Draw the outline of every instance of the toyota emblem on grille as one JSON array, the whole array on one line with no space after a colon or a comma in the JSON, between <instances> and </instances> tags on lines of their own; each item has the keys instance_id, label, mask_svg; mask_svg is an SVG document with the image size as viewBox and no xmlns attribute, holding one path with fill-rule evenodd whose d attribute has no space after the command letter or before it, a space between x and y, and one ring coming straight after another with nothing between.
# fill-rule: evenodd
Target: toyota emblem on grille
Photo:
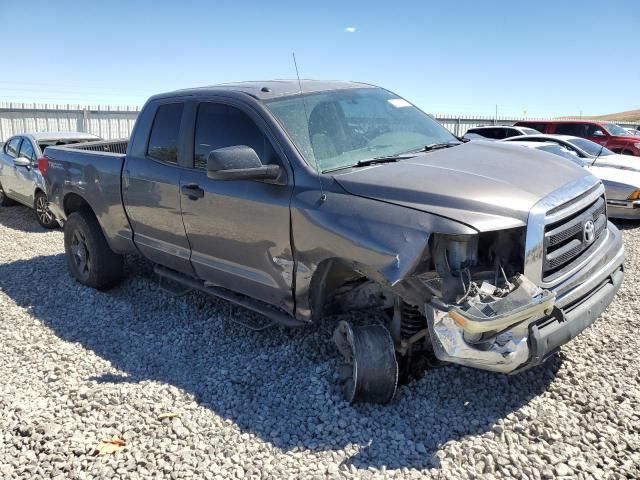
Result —
<instances>
[{"instance_id":1,"label":"toyota emblem on grille","mask_svg":"<svg viewBox=\"0 0 640 480\"><path fill-rule=\"evenodd\" d=\"M583 232L583 236L584 242L588 245L592 243L594 241L595 237L595 226L593 221L592 220L588 220L584 225Z\"/></svg>"}]
</instances>

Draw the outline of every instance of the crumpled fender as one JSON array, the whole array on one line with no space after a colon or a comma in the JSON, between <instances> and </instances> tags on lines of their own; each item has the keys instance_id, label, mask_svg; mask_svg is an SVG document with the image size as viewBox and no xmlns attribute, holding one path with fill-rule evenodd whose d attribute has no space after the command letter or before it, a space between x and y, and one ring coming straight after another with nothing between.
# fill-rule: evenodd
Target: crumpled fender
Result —
<instances>
[{"instance_id":1,"label":"crumpled fender","mask_svg":"<svg viewBox=\"0 0 640 480\"><path fill-rule=\"evenodd\" d=\"M323 267L332 261L341 262L350 269L382 284L392 287L410 276L423 259L428 255L428 242L432 233L473 234L478 232L470 227L446 218L404 207L348 194L339 188L326 193L326 201L319 201L319 192L311 190L294 194L291 205L292 242L295 253L295 281L296 317L309 320L312 315L312 298L319 293L311 290L324 288Z\"/></svg>"}]
</instances>

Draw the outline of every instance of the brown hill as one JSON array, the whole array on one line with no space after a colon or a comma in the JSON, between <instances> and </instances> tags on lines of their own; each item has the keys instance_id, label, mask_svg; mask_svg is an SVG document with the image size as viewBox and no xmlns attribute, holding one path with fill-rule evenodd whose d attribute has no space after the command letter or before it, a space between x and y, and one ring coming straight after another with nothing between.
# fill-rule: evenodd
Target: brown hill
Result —
<instances>
[{"instance_id":1,"label":"brown hill","mask_svg":"<svg viewBox=\"0 0 640 480\"><path fill-rule=\"evenodd\" d=\"M637 110L633 110L622 112L609 114L596 116L586 117L588 118L602 120L622 121L626 121L633 122L640 121L640 109L635 109Z\"/></svg>"}]
</instances>

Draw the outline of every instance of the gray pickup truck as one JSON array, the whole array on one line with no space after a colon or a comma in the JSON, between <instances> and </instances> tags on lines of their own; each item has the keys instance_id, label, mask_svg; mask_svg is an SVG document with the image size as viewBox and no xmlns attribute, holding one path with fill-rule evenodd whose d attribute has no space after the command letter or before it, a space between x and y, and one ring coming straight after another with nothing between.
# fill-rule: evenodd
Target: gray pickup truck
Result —
<instances>
[{"instance_id":1,"label":"gray pickup truck","mask_svg":"<svg viewBox=\"0 0 640 480\"><path fill-rule=\"evenodd\" d=\"M321 317L356 309L380 309L387 313L366 324L338 320L333 336L342 357L339 378L347 400L386 403L394 397L399 379L427 358L503 373L515 373L539 364L596 320L612 300L622 281L624 252L620 232L608 221L602 183L585 170L557 156L508 144L464 143L408 101L384 89L361 83L306 81L243 82L152 96L143 108L129 140L47 148L42 165L52 212L64 223L65 248L70 272L81 283L101 290L123 278L123 254L139 254L153 262L160 279L175 290L198 289L261 313L246 325L257 329L275 323L291 326L311 325Z\"/></svg>"}]
</instances>

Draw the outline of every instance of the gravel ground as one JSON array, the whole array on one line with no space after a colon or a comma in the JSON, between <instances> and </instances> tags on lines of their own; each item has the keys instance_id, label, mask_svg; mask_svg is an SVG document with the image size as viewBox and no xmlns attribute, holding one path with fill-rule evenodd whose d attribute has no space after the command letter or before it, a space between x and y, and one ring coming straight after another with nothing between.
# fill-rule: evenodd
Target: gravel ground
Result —
<instances>
[{"instance_id":1,"label":"gravel ground","mask_svg":"<svg viewBox=\"0 0 640 480\"><path fill-rule=\"evenodd\" d=\"M175 299L160 291L147 263L134 259L128 260L129 277L120 287L101 293L77 285L66 272L61 231L43 231L25 207L0 208L0 478L389 478L640 478L640 373L638 368L640 300L632 282L640 268L640 230L623 224L627 252L626 281L614 303L595 325L563 349L561 354L540 367L512 378L454 366L437 369L411 385L401 388L392 406L350 406L343 401L332 376L338 359L330 337L335 317L316 328L293 330L275 328L255 334L228 320L247 313L196 293ZM97 457L92 454L99 440L112 435L122 436L128 444L113 455ZM159 420L161 413L178 413L174 418Z\"/></svg>"}]
</instances>

